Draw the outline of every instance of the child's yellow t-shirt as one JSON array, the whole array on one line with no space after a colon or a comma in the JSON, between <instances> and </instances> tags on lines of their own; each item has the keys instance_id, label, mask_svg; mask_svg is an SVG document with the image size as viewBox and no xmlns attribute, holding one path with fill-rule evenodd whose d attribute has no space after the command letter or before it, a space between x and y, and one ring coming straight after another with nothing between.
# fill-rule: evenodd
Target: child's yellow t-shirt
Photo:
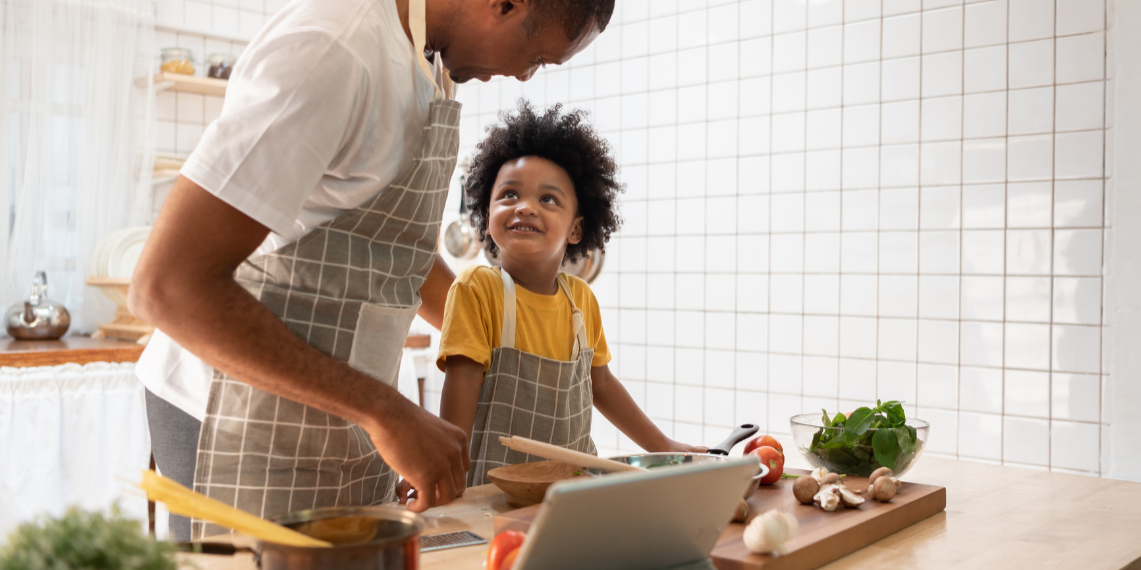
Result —
<instances>
[{"instance_id":1,"label":"child's yellow t-shirt","mask_svg":"<svg viewBox=\"0 0 1141 570\"><path fill-rule=\"evenodd\" d=\"M492 350L500 345L503 313L503 285L498 268L478 265L466 269L457 276L448 293L437 365L443 371L448 356L461 355L482 364L485 372L489 369ZM516 285L517 304L515 349L564 362L570 360L575 338L570 303L561 287L555 295L541 295ZM564 274L577 307L582 311L588 340L595 352L591 364L596 367L607 364L611 359L602 326L599 305L588 284L580 278Z\"/></svg>"}]
</instances>

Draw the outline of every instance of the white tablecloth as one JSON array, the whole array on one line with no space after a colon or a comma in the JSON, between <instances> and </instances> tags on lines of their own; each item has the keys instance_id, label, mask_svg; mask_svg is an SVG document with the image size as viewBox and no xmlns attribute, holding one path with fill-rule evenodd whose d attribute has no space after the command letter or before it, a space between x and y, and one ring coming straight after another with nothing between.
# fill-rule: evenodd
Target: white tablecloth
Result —
<instances>
[{"instance_id":1,"label":"white tablecloth","mask_svg":"<svg viewBox=\"0 0 1141 570\"><path fill-rule=\"evenodd\" d=\"M147 518L147 502L139 495L129 494L127 481L137 481L149 463L150 447L143 388L135 375L133 363L94 363L81 366L74 364L50 367L20 368L0 367L0 545L16 525L41 513L59 514L72 504L87 509L107 510L116 500L126 516L145 522Z\"/></svg>"}]
</instances>

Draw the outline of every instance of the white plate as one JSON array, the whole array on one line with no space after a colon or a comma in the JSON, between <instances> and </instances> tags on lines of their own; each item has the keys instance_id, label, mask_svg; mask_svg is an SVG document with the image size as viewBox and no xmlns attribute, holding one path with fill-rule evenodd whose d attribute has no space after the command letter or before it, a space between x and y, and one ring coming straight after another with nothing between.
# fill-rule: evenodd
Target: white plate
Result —
<instances>
[{"instance_id":1,"label":"white plate","mask_svg":"<svg viewBox=\"0 0 1141 570\"><path fill-rule=\"evenodd\" d=\"M91 277L103 278L108 277L108 267L109 255L113 246L130 227L112 232L104 237L97 245L92 256Z\"/></svg>"},{"instance_id":2,"label":"white plate","mask_svg":"<svg viewBox=\"0 0 1141 570\"><path fill-rule=\"evenodd\" d=\"M151 229L150 227L136 227L125 229L121 237L111 245L107 263L108 277L129 279L132 275Z\"/></svg>"}]
</instances>

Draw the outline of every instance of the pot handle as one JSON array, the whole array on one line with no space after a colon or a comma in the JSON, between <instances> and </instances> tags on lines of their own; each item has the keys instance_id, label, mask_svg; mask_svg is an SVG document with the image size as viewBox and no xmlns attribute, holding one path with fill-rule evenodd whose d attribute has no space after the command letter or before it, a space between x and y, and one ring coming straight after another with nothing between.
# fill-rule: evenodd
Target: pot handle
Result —
<instances>
[{"instance_id":1,"label":"pot handle","mask_svg":"<svg viewBox=\"0 0 1141 570\"><path fill-rule=\"evenodd\" d=\"M738 443L753 435L759 431L759 427L754 424L742 424L733 430L729 437L717 445L709 449L707 453L719 455L728 455L730 450Z\"/></svg>"}]
</instances>

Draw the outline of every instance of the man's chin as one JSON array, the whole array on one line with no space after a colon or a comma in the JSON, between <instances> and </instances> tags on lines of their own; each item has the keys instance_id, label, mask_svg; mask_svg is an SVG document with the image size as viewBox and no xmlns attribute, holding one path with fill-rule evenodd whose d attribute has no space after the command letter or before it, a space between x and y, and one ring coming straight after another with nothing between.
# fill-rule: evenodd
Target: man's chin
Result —
<instances>
[{"instance_id":1,"label":"man's chin","mask_svg":"<svg viewBox=\"0 0 1141 570\"><path fill-rule=\"evenodd\" d=\"M470 81L475 78L473 76L469 76L455 75L450 74L451 79L454 83L458 84L462 84L466 83Z\"/></svg>"}]
</instances>

